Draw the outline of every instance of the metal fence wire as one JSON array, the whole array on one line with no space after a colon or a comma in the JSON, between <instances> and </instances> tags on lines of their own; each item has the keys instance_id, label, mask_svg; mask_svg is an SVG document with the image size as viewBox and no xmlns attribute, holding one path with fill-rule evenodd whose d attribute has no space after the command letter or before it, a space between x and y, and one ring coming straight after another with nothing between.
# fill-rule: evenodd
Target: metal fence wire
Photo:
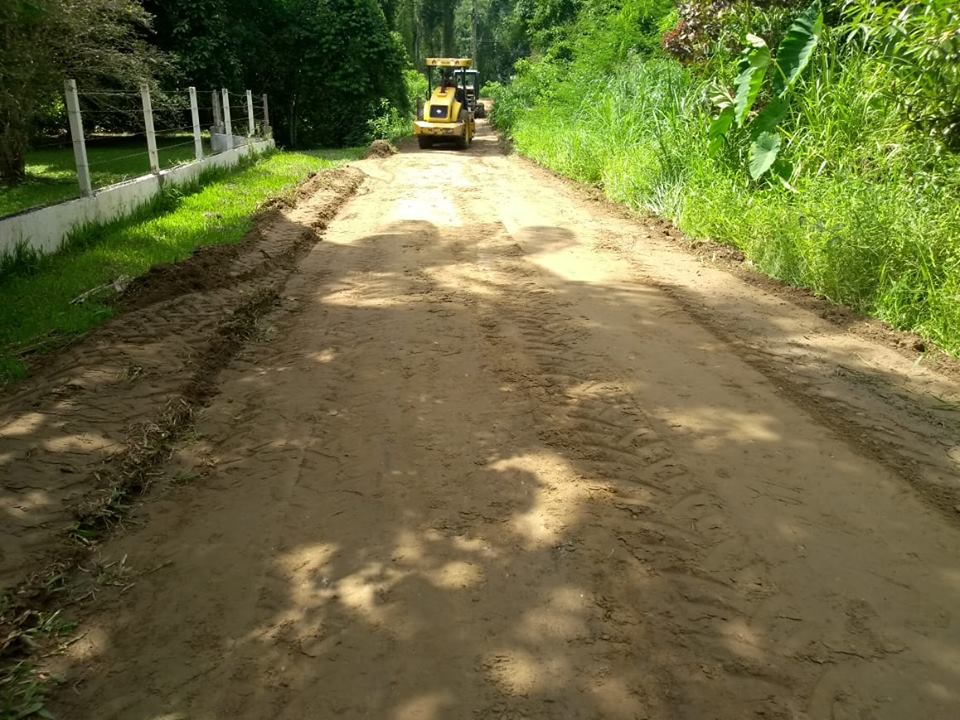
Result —
<instances>
[{"instance_id":1,"label":"metal fence wire","mask_svg":"<svg viewBox=\"0 0 960 720\"><path fill-rule=\"evenodd\" d=\"M253 140L267 138L270 134L267 95L255 96L250 92L238 93L223 89L161 89L142 86L139 90L81 91L73 81L67 80L65 86L70 134L35 148L72 145L80 196L90 195L96 190L130 178L152 173L233 149Z\"/></svg>"}]
</instances>

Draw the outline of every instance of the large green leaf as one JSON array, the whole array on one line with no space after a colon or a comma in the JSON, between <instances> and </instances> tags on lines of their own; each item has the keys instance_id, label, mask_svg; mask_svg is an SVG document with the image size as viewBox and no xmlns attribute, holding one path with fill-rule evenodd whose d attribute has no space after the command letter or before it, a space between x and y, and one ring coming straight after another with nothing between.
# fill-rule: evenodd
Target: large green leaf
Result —
<instances>
[{"instance_id":1,"label":"large green leaf","mask_svg":"<svg viewBox=\"0 0 960 720\"><path fill-rule=\"evenodd\" d=\"M791 88L808 64L816 48L823 29L823 13L820 0L816 0L791 24L777 51L776 60L776 69L773 81L774 94L781 97Z\"/></svg>"},{"instance_id":2,"label":"large green leaf","mask_svg":"<svg viewBox=\"0 0 960 720\"><path fill-rule=\"evenodd\" d=\"M772 166L777 158L780 149L781 141L780 135L776 130L759 132L753 140L749 153L749 171L752 179L757 180L765 174Z\"/></svg>"},{"instance_id":3,"label":"large green leaf","mask_svg":"<svg viewBox=\"0 0 960 720\"><path fill-rule=\"evenodd\" d=\"M734 121L734 111L732 106L726 105L713 120L708 131L709 146L709 154L716 155L722 147L726 135Z\"/></svg>"},{"instance_id":4,"label":"large green leaf","mask_svg":"<svg viewBox=\"0 0 960 720\"><path fill-rule=\"evenodd\" d=\"M754 137L763 132L773 131L778 126L785 116L788 108L787 103L783 98L776 97L771 100L750 124L751 132Z\"/></svg>"},{"instance_id":5,"label":"large green leaf","mask_svg":"<svg viewBox=\"0 0 960 720\"><path fill-rule=\"evenodd\" d=\"M736 80L736 91L734 101L734 109L737 125L742 127L758 96L768 67L770 63L770 51L764 40L757 36L748 33L747 38L749 45L744 51L740 63L741 71Z\"/></svg>"}]
</instances>

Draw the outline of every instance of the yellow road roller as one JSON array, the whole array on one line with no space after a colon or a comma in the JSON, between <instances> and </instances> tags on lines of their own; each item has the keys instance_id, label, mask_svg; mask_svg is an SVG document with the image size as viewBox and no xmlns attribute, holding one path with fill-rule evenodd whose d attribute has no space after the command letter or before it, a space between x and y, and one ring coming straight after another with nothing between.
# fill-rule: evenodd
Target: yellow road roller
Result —
<instances>
[{"instance_id":1,"label":"yellow road roller","mask_svg":"<svg viewBox=\"0 0 960 720\"><path fill-rule=\"evenodd\" d=\"M440 143L453 143L458 149L466 149L472 142L475 132L475 119L468 101L465 73L456 74L456 70L465 70L471 67L473 60L458 58L427 58L428 99L419 105L413 131L420 147L426 149Z\"/></svg>"}]
</instances>

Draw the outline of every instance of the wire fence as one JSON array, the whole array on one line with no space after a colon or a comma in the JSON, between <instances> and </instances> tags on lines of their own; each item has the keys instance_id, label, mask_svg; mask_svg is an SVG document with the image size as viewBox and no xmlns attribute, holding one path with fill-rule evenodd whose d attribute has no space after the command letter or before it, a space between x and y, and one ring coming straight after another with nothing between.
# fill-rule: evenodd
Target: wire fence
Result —
<instances>
[{"instance_id":1,"label":"wire fence","mask_svg":"<svg viewBox=\"0 0 960 720\"><path fill-rule=\"evenodd\" d=\"M69 80L65 84L66 117L61 124L46 128L44 134L31 143L27 155L28 188L0 198L0 216L23 210L38 204L48 204L90 194L114 184L224 152L252 141L271 137L266 95L255 96L250 92L238 93L223 89L196 89L84 90Z\"/></svg>"}]
</instances>

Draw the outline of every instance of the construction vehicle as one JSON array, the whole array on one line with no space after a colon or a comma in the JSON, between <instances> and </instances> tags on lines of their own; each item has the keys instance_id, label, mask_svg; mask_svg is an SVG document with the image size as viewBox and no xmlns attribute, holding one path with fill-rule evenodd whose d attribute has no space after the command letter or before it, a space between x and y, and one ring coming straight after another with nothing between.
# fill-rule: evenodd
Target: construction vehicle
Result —
<instances>
[{"instance_id":1,"label":"construction vehicle","mask_svg":"<svg viewBox=\"0 0 960 720\"><path fill-rule=\"evenodd\" d=\"M466 89L466 93L468 105L473 112L475 118L481 119L486 117L486 106L479 100L480 78L479 70L475 69L458 69L453 72L455 80L459 83L464 82Z\"/></svg>"},{"instance_id":2,"label":"construction vehicle","mask_svg":"<svg viewBox=\"0 0 960 720\"><path fill-rule=\"evenodd\" d=\"M458 79L455 75L456 70L467 70L472 66L472 60L455 58L427 58L428 99L418 107L417 118L414 124L414 134L417 138L420 148L431 148L435 143L452 142L460 149L466 149L472 142L475 132L474 114L468 104L466 76L461 74Z\"/></svg>"}]
</instances>

